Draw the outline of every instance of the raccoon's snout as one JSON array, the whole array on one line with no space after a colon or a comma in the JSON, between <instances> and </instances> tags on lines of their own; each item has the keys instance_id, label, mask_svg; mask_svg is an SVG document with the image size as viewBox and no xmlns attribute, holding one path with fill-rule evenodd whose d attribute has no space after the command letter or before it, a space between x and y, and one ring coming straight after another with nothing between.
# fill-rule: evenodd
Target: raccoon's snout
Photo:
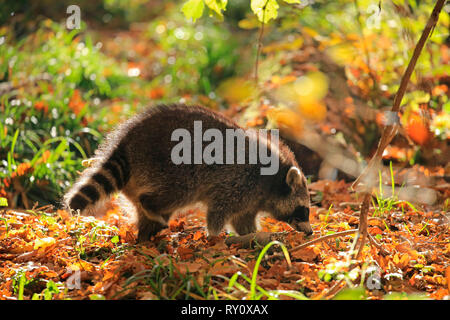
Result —
<instances>
[{"instance_id":1,"label":"raccoon's snout","mask_svg":"<svg viewBox=\"0 0 450 320\"><path fill-rule=\"evenodd\" d=\"M307 236L312 235L313 231L309 222L309 207L305 207L301 206L302 207L297 207L292 215L291 219L287 222L297 231L304 232Z\"/></svg>"},{"instance_id":2,"label":"raccoon's snout","mask_svg":"<svg viewBox=\"0 0 450 320\"><path fill-rule=\"evenodd\" d=\"M290 224L291 226L298 231L303 232L308 236L313 234L313 231L311 227L309 222L303 222L295 220L291 223Z\"/></svg>"}]
</instances>

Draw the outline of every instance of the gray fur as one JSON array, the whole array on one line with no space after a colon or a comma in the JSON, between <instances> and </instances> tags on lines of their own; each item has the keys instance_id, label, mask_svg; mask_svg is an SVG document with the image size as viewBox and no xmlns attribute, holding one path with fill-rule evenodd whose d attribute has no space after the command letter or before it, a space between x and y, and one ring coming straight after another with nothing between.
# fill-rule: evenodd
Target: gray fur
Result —
<instances>
[{"instance_id":1,"label":"gray fur","mask_svg":"<svg viewBox=\"0 0 450 320\"><path fill-rule=\"evenodd\" d=\"M276 151L270 143L270 138L264 139L256 135L252 138L263 142L266 147L279 154L279 171L274 175L260 175L261 164L211 164L174 165L171 160L171 150L178 142L170 140L174 129L185 128L192 133L194 120L202 120L203 129L218 128L225 136L225 129L229 128L236 129L240 128L235 122L214 111L201 107L176 104L171 106L161 105L150 108L127 121L107 136L105 143L101 145L95 156L100 159L90 168L84 171L73 187L65 194L64 201L67 208L74 210L80 210L82 214L94 214L98 203L108 198L112 193L120 191L134 204L137 213L138 241L145 241L165 227L172 214L179 209L198 202L205 204L207 208L207 226L209 235L218 235L226 223L230 223L239 235L256 231L255 219L257 212L267 212L277 219L288 222L295 228L308 234L312 232L309 222L309 196L305 178L299 169L291 169L299 167L290 149L280 142Z\"/></svg>"}]
</instances>

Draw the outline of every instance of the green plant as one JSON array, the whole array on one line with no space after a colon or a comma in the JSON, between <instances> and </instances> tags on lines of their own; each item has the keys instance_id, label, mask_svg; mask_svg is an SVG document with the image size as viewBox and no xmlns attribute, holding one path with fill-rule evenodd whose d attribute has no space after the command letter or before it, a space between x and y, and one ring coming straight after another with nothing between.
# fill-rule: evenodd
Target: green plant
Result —
<instances>
[{"instance_id":1,"label":"green plant","mask_svg":"<svg viewBox=\"0 0 450 320\"><path fill-rule=\"evenodd\" d=\"M139 287L145 286L147 290L154 294L156 298L165 300L201 298L202 299L207 299L207 295L211 279L209 275L205 276L202 284L199 284L195 276L188 271L185 273L180 272L169 255L163 255L153 258L144 254L147 258L147 262L150 264L148 269L143 270L129 277L123 286L123 289L115 294L120 295L126 292L135 291Z\"/></svg>"},{"instance_id":2,"label":"green plant","mask_svg":"<svg viewBox=\"0 0 450 320\"><path fill-rule=\"evenodd\" d=\"M194 21L202 16L204 11L205 5L211 10L209 11L220 17L224 17L222 11L225 11L229 0L187 0L182 7L182 11L186 17L191 19ZM266 23L273 19L277 18L279 6L277 0L250 0L250 7L253 12L257 17L259 21ZM300 0L282 0L286 3L292 4L296 3L296 4L300 3Z\"/></svg>"},{"instance_id":3,"label":"green plant","mask_svg":"<svg viewBox=\"0 0 450 320\"><path fill-rule=\"evenodd\" d=\"M235 289L244 294L251 300L259 300L264 297L270 300L276 300L280 299L280 296L285 296L293 298L299 300L307 300L307 298L300 292L292 290L266 290L261 287L257 284L257 279L259 267L265 255L272 245L276 245L280 246L283 252L285 259L290 267L291 263L288 251L284 244L278 241L272 241L264 246L257 258L252 274L251 279L241 272L235 273L228 281L228 291ZM250 291L245 286L236 281L240 278L244 279L250 286Z\"/></svg>"},{"instance_id":4,"label":"green plant","mask_svg":"<svg viewBox=\"0 0 450 320\"><path fill-rule=\"evenodd\" d=\"M16 294L18 300L23 300L24 298L24 291L25 287L34 281L35 279L32 278L30 279L27 278L25 269L19 269L15 274L12 279L12 285L14 294Z\"/></svg>"},{"instance_id":5,"label":"green plant","mask_svg":"<svg viewBox=\"0 0 450 320\"><path fill-rule=\"evenodd\" d=\"M372 203L375 209L373 216L381 216L391 212L400 204L407 204L412 210L417 211L415 207L409 202L404 200L398 200L398 196L395 193L395 184L393 170L392 166L392 162L390 162L390 166L391 186L392 194L388 197L384 197L383 192L383 185L382 180L381 171L379 171L379 193L376 193L376 205L372 198ZM403 205L402 208L403 211Z\"/></svg>"},{"instance_id":6,"label":"green plant","mask_svg":"<svg viewBox=\"0 0 450 320\"><path fill-rule=\"evenodd\" d=\"M234 75L236 71L236 64L239 58L238 51L238 43L225 24L218 25L208 20L202 25L188 24L176 8L167 15L154 20L149 26L148 36L157 44L157 48L152 52L152 56L155 60L159 70L156 76L152 81L152 85L170 84L170 94L176 97L188 93L200 93L214 97L212 93L222 81Z\"/></svg>"},{"instance_id":7,"label":"green plant","mask_svg":"<svg viewBox=\"0 0 450 320\"><path fill-rule=\"evenodd\" d=\"M358 287L344 289L336 295L333 299L334 300L365 300L367 297L366 291L363 286L356 286Z\"/></svg>"},{"instance_id":8,"label":"green plant","mask_svg":"<svg viewBox=\"0 0 450 320\"><path fill-rule=\"evenodd\" d=\"M420 293L418 294L415 293L409 294L405 292L392 292L383 296L383 300L430 300L430 298L425 295Z\"/></svg>"},{"instance_id":9,"label":"green plant","mask_svg":"<svg viewBox=\"0 0 450 320\"><path fill-rule=\"evenodd\" d=\"M0 207L6 207L8 206L8 202L6 198L0 197Z\"/></svg>"},{"instance_id":10,"label":"green plant","mask_svg":"<svg viewBox=\"0 0 450 320\"><path fill-rule=\"evenodd\" d=\"M61 290L65 289L63 284L59 282L57 283L56 283L51 280L48 280L46 284L46 288L40 293L36 293L32 295L32 300L42 300L42 298L45 300L52 300L55 294L60 294Z\"/></svg>"},{"instance_id":11,"label":"green plant","mask_svg":"<svg viewBox=\"0 0 450 320\"><path fill-rule=\"evenodd\" d=\"M348 270L352 262L337 261L339 262L328 264L326 268L318 271L318 277L322 280L328 282L332 280L346 280L349 286L352 282L352 281L356 280L359 275L359 268L355 268L349 271Z\"/></svg>"},{"instance_id":12,"label":"green plant","mask_svg":"<svg viewBox=\"0 0 450 320\"><path fill-rule=\"evenodd\" d=\"M8 198L12 207L22 206L31 207L36 201L41 205L58 203L61 194L75 177L77 171L82 169L80 159L91 155L102 138L99 131L109 128L107 110L98 108L97 104L103 99L131 96L126 87L132 80L111 60L106 58L92 42L89 36L84 36L77 30L69 32L59 24L46 20L41 25L37 32L29 35L15 44L8 38L0 47L0 81L11 83L12 87L2 94L0 105L0 180L0 196Z\"/></svg>"}]
</instances>

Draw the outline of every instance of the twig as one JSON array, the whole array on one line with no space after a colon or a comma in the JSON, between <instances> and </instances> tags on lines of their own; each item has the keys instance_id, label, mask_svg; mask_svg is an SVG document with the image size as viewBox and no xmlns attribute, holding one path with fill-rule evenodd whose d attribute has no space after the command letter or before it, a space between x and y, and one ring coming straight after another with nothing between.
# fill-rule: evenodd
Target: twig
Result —
<instances>
[{"instance_id":1,"label":"twig","mask_svg":"<svg viewBox=\"0 0 450 320\"><path fill-rule=\"evenodd\" d=\"M258 232L256 233L252 233L241 236L237 236L229 237L224 242L229 246L233 244L237 244L247 248L253 246L254 244L265 245L273 240L277 240L283 242L287 234L286 232ZM290 252L293 252L304 248L316 243L330 239L338 237L352 234L358 232L358 229L352 229L327 235L317 238L287 250ZM282 253L274 253L271 257L281 256L285 255Z\"/></svg>"},{"instance_id":2,"label":"twig","mask_svg":"<svg viewBox=\"0 0 450 320\"><path fill-rule=\"evenodd\" d=\"M302 244L293 248L289 249L290 252L293 252L304 248L316 243L326 240L338 237L352 234L357 232L359 230L355 229L350 229L352 230L348 230L331 234L323 236L318 238Z\"/></svg>"},{"instance_id":3,"label":"twig","mask_svg":"<svg viewBox=\"0 0 450 320\"><path fill-rule=\"evenodd\" d=\"M365 193L363 201L361 207L360 219L359 224L358 233L362 235L361 241L361 245L360 245L357 253L355 258L358 259L361 253L367 237L368 235L368 217L369 207L371 196L371 194L367 193Z\"/></svg>"},{"instance_id":4,"label":"twig","mask_svg":"<svg viewBox=\"0 0 450 320\"><path fill-rule=\"evenodd\" d=\"M437 22L441 11L444 5L446 0L438 0L434 8L419 40L414 50L413 55L403 76L401 80L400 86L395 97L393 106L392 111L396 112L399 111L401 101L405 92L411 76L421 52L431 32L434 28Z\"/></svg>"},{"instance_id":5,"label":"twig","mask_svg":"<svg viewBox=\"0 0 450 320\"><path fill-rule=\"evenodd\" d=\"M439 14L443 7L445 0L438 0L423 31L423 32L414 50L413 54L405 72L402 77L398 91L397 91L391 111L397 113L400 109L400 104L405 93L411 76L421 52L429 35L434 28L438 20ZM393 124L387 125L383 131L377 150L375 154L370 161L367 167L355 181L352 185L353 190L360 182L367 174L371 171L376 160L380 160L384 150L395 135L397 128L397 124Z\"/></svg>"},{"instance_id":6,"label":"twig","mask_svg":"<svg viewBox=\"0 0 450 320\"><path fill-rule=\"evenodd\" d=\"M251 233L241 236L234 236L226 238L225 244L229 246L233 244L237 244L245 248L251 248L255 246L255 245L259 245L263 246L269 243L270 241L275 240L283 242L287 232L257 232L255 233Z\"/></svg>"},{"instance_id":7,"label":"twig","mask_svg":"<svg viewBox=\"0 0 450 320\"><path fill-rule=\"evenodd\" d=\"M382 155L385 149L395 135L397 130L397 123L393 123L387 125L384 129L376 151L368 165L352 185L352 190L359 184L362 179L369 175L369 179L364 179L369 182L364 191L364 198L361 207L360 222L358 234L362 234L362 237L358 252L356 256L357 258L361 252L367 237L367 216L370 203L371 193L371 187L375 182L370 175L373 175L374 167L380 163ZM395 97L391 112L396 113L399 111L401 102L404 95L411 76L424 45L431 32L434 28L438 20L439 14L445 4L445 0L438 0L431 14L419 40L415 48L406 70L402 77L400 85ZM353 244L356 245L358 236ZM349 252L353 256L354 252Z\"/></svg>"},{"instance_id":8,"label":"twig","mask_svg":"<svg viewBox=\"0 0 450 320\"><path fill-rule=\"evenodd\" d=\"M307 242L287 250L292 253L293 252L304 248L316 243L330 239L338 237L352 234L357 232L359 230L355 229L350 229L352 230L348 230L331 234L323 236ZM284 254L279 252L274 254L273 253L272 257L279 256L277 255L281 256Z\"/></svg>"},{"instance_id":9,"label":"twig","mask_svg":"<svg viewBox=\"0 0 450 320\"><path fill-rule=\"evenodd\" d=\"M369 233L368 236L369 242L379 250L381 255L385 256L389 255L389 252L384 249L381 244L379 244Z\"/></svg>"},{"instance_id":10,"label":"twig","mask_svg":"<svg viewBox=\"0 0 450 320\"><path fill-rule=\"evenodd\" d=\"M347 282L346 284L345 280L340 280L331 287L323 296L323 298L330 299L332 298L338 293L342 290L347 287ZM341 287L342 283L344 283L344 286Z\"/></svg>"}]
</instances>

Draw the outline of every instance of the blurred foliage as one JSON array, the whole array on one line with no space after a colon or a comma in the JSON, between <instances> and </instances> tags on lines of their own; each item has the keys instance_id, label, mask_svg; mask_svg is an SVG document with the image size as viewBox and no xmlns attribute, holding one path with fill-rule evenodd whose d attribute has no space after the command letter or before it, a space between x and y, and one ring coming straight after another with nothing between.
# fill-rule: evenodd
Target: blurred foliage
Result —
<instances>
[{"instance_id":1,"label":"blurred foliage","mask_svg":"<svg viewBox=\"0 0 450 320\"><path fill-rule=\"evenodd\" d=\"M48 0L33 1L25 0L9 0L0 2L0 25L8 25L13 32L9 35L19 38L36 31L39 27L41 21L48 19L55 21L61 21L67 17L67 8L71 5L78 5L81 9L81 17L83 21L87 21L91 27L100 28L128 28L130 24L139 21L147 21L163 13L163 0L99 0L95 1L85 0L79 0L75 2L71 0L62 0L58 1Z\"/></svg>"},{"instance_id":2,"label":"blurred foliage","mask_svg":"<svg viewBox=\"0 0 450 320\"><path fill-rule=\"evenodd\" d=\"M151 54L155 61L154 67L159 75L152 80L157 83L169 84L179 95L183 93L199 93L207 95L214 91L221 81L234 75L236 71L236 64L239 57L238 42L226 26L207 19L201 24L188 23L179 11L179 7L168 8L169 12L165 15L157 18L149 24L148 35L156 44L157 48Z\"/></svg>"},{"instance_id":3,"label":"blurred foliage","mask_svg":"<svg viewBox=\"0 0 450 320\"><path fill-rule=\"evenodd\" d=\"M82 30L69 31L65 27L66 9L70 1L53 2L46 0L30 3L24 0L0 3L0 197L7 197L11 206L32 206L35 200L41 205L57 202L64 189L73 182L82 159L91 156L106 131L114 124L148 104L178 101L201 104L217 109L225 106L229 115L239 118L245 126L254 127L274 126L291 131L298 136L313 128L351 145L365 157L373 150L384 122L383 113L391 105L402 75L434 3L430 0L381 2L365 0L321 1L269 1L242 0L216 1L196 0L176 2L133 0L78 1L82 11ZM450 103L448 99L449 55L447 46L449 21L448 14L442 11L439 21L420 58L403 103L400 121L404 129L399 133L409 145L400 160L412 163L437 157L450 135ZM258 68L258 85L253 81L256 49L262 20L266 20ZM195 3L204 7L195 22L185 18L186 10ZM267 17L260 14L271 9Z\"/></svg>"},{"instance_id":4,"label":"blurred foliage","mask_svg":"<svg viewBox=\"0 0 450 320\"><path fill-rule=\"evenodd\" d=\"M99 108L100 101L120 96L127 96L130 79L114 62L104 56L88 37L82 38L78 31L68 32L58 24L46 20L37 32L17 43L10 43L7 39L0 47L0 79L10 86L1 97L0 114L0 191L2 196L8 195L10 205L24 204L29 207L38 199L40 204L55 203L80 168L79 158L85 158L93 153L101 137L99 130L107 128L105 115L107 111ZM0 37L4 39L8 32L8 28L2 28Z\"/></svg>"},{"instance_id":5,"label":"blurred foliage","mask_svg":"<svg viewBox=\"0 0 450 320\"><path fill-rule=\"evenodd\" d=\"M280 7L280 19L266 26L265 45L262 51L264 57L260 67L260 82L272 83L268 90L271 96L275 87L275 106L283 108L286 104L300 116L292 131L297 132L307 118L305 114L318 113L312 119L320 119L315 127L338 133L342 131L346 140L365 156L373 152L385 120L383 112L391 107L402 76L435 2L431 1L406 1L380 2L365 0L338 1L340 2L316 1L298 10ZM442 158L443 151L450 136L450 121L448 92L450 67L449 62L449 14L442 10L438 23L420 56L406 94L402 102L401 122L405 130L400 132L404 143L415 144L415 153L426 147L429 158L436 157ZM308 92L313 82L304 80L311 71L320 71L329 77L329 88L326 98L326 109L323 100L317 100L318 104L301 108L299 104L305 104L305 98L295 92ZM238 24L247 29L259 26L248 16ZM310 54L310 45L317 48L322 56L317 53ZM297 53L289 46L297 47ZM290 116L281 118L292 120ZM278 126L287 124L277 123Z\"/></svg>"}]
</instances>

